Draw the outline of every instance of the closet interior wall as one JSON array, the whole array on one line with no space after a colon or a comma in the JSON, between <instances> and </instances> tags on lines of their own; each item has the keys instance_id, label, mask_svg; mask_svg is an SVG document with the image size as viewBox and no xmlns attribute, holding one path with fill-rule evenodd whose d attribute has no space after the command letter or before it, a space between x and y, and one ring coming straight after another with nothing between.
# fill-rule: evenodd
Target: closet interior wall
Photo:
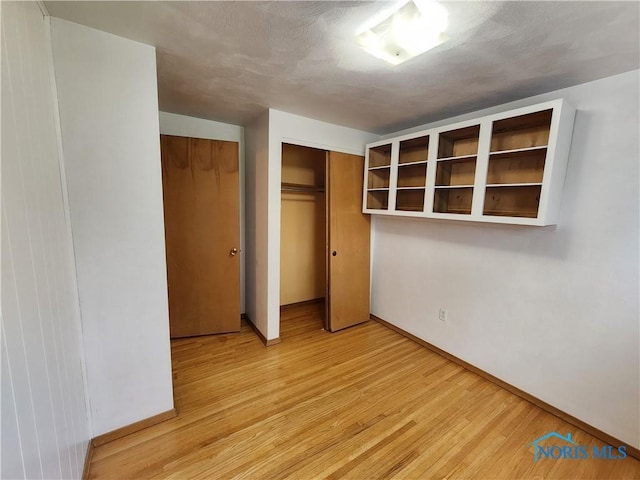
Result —
<instances>
[{"instance_id":1,"label":"closet interior wall","mask_svg":"<svg viewBox=\"0 0 640 480\"><path fill-rule=\"evenodd\" d=\"M324 190L325 186L326 151L297 145L283 144L282 149L281 237L280 305L283 306L315 300L320 301L324 299L327 287L326 248L326 198Z\"/></svg>"}]
</instances>

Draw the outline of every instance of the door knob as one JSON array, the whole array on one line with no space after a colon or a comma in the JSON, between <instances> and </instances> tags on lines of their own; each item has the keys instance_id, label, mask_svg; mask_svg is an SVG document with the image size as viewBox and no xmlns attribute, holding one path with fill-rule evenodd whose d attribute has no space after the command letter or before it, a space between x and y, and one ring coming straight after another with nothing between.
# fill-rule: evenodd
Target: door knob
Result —
<instances>
[{"instance_id":1,"label":"door knob","mask_svg":"<svg viewBox=\"0 0 640 480\"><path fill-rule=\"evenodd\" d=\"M234 256L238 253L238 249L236 248L232 248L230 251L230 256Z\"/></svg>"},{"instance_id":2,"label":"door knob","mask_svg":"<svg viewBox=\"0 0 640 480\"><path fill-rule=\"evenodd\" d=\"M332 254L332 256L335 256L333 257L337 256L337 251L333 251Z\"/></svg>"}]
</instances>

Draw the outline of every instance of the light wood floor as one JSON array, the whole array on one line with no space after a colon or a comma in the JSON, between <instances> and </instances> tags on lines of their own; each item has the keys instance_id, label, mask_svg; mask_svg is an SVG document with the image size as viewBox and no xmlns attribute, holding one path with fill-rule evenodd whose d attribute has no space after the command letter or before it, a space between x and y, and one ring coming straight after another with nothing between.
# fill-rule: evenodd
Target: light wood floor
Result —
<instances>
[{"instance_id":1,"label":"light wood floor","mask_svg":"<svg viewBox=\"0 0 640 480\"><path fill-rule=\"evenodd\" d=\"M373 321L335 334L324 332L316 305L283 311L281 344L266 348L246 325L240 333L172 341L172 347L177 417L95 449L89 477L99 479L225 479L229 478L272 479L288 478L303 479L465 478L474 479L615 479L640 478L640 462L633 459L615 460L543 459L534 464L532 450L527 444L547 432L573 433L573 439L589 448L602 442Z\"/></svg>"}]
</instances>

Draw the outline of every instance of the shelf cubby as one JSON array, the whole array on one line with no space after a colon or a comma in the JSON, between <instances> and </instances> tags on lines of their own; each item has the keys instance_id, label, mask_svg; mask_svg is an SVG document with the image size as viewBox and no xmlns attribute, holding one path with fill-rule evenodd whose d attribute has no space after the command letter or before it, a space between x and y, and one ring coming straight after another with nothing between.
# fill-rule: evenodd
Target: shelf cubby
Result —
<instances>
[{"instance_id":1,"label":"shelf cubby","mask_svg":"<svg viewBox=\"0 0 640 480\"><path fill-rule=\"evenodd\" d=\"M399 164L413 163L418 162L426 162L428 157L429 135L401 141L399 147Z\"/></svg>"},{"instance_id":2,"label":"shelf cubby","mask_svg":"<svg viewBox=\"0 0 640 480\"><path fill-rule=\"evenodd\" d=\"M427 162L422 163L400 164L398 168L397 187L424 187L426 183Z\"/></svg>"},{"instance_id":3,"label":"shelf cubby","mask_svg":"<svg viewBox=\"0 0 640 480\"><path fill-rule=\"evenodd\" d=\"M436 187L441 186L470 185L474 184L476 165L476 157L467 157L462 159L437 161L436 177L435 183Z\"/></svg>"},{"instance_id":4,"label":"shelf cubby","mask_svg":"<svg viewBox=\"0 0 640 480\"><path fill-rule=\"evenodd\" d=\"M489 160L486 183L491 184L537 183L542 183L547 150L546 148L538 148L533 150L524 150L493 154L490 155Z\"/></svg>"},{"instance_id":5,"label":"shelf cubby","mask_svg":"<svg viewBox=\"0 0 640 480\"><path fill-rule=\"evenodd\" d=\"M376 190L367 192L367 208L374 210L387 210L388 208L389 192L386 188L385 190Z\"/></svg>"},{"instance_id":6,"label":"shelf cubby","mask_svg":"<svg viewBox=\"0 0 640 480\"><path fill-rule=\"evenodd\" d=\"M423 211L424 208L425 188L409 188L407 189L401 189L397 190L396 203L395 209L398 211Z\"/></svg>"},{"instance_id":7,"label":"shelf cubby","mask_svg":"<svg viewBox=\"0 0 640 480\"><path fill-rule=\"evenodd\" d=\"M368 165L369 169L373 168L378 167L390 166L391 162L391 144L386 144L375 147L369 148L369 161Z\"/></svg>"},{"instance_id":8,"label":"shelf cubby","mask_svg":"<svg viewBox=\"0 0 640 480\"><path fill-rule=\"evenodd\" d=\"M528 218L537 218L542 185L499 185L497 186L488 186L486 190L483 214L491 216L523 217Z\"/></svg>"},{"instance_id":9,"label":"shelf cubby","mask_svg":"<svg viewBox=\"0 0 640 480\"><path fill-rule=\"evenodd\" d=\"M545 146L548 144L552 117L553 109L545 110L524 115L507 118L493 122L490 152L496 152Z\"/></svg>"},{"instance_id":10,"label":"shelf cubby","mask_svg":"<svg viewBox=\"0 0 640 480\"><path fill-rule=\"evenodd\" d=\"M480 125L476 125L440 133L438 144L438 159L477 155L479 137Z\"/></svg>"},{"instance_id":11,"label":"shelf cubby","mask_svg":"<svg viewBox=\"0 0 640 480\"><path fill-rule=\"evenodd\" d=\"M368 189L383 188L389 188L390 176L390 168L376 168L378 169L368 170Z\"/></svg>"},{"instance_id":12,"label":"shelf cubby","mask_svg":"<svg viewBox=\"0 0 640 480\"><path fill-rule=\"evenodd\" d=\"M467 186L468 187L443 188L435 187L433 211L437 213L464 214L471 214L471 209L473 193L473 187Z\"/></svg>"}]
</instances>

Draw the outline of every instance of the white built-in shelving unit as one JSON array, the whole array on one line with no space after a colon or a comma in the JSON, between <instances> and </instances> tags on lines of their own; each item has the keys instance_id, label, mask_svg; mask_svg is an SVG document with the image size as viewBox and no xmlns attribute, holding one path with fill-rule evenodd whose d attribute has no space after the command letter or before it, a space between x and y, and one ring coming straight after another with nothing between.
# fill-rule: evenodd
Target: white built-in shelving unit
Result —
<instances>
[{"instance_id":1,"label":"white built-in shelving unit","mask_svg":"<svg viewBox=\"0 0 640 480\"><path fill-rule=\"evenodd\" d=\"M553 101L383 140L367 145L363 206L364 213L543 226L556 224L570 146L575 110L564 100Z\"/></svg>"}]
</instances>

